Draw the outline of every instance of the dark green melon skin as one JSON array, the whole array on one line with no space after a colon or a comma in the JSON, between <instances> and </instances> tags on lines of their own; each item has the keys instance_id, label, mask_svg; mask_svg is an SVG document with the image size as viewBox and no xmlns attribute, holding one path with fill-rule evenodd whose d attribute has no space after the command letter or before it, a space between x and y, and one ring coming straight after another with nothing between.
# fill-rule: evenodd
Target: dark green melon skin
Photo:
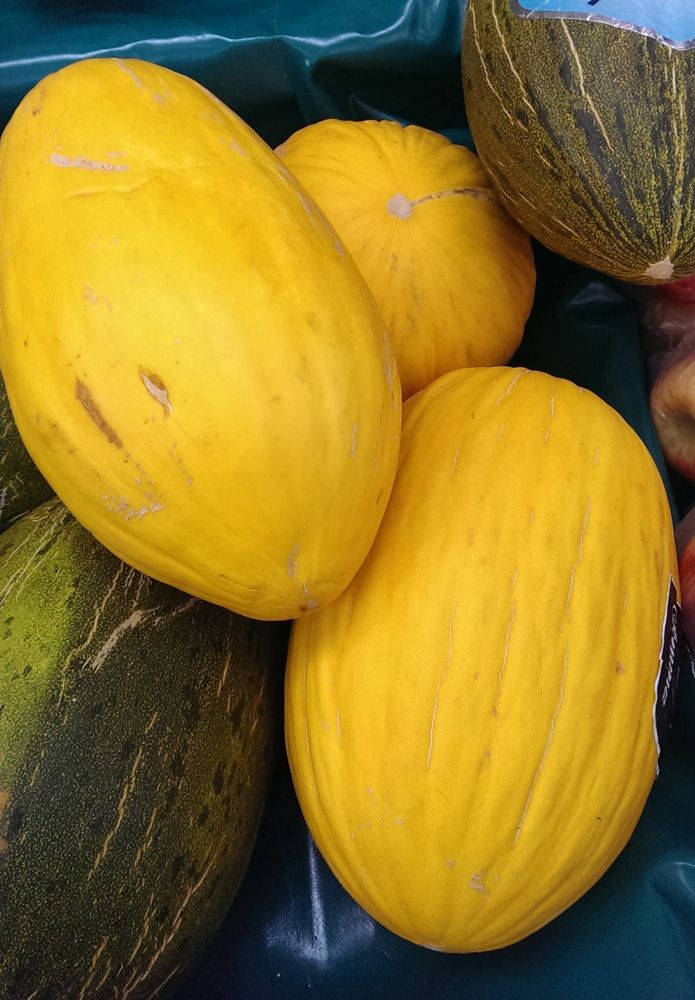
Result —
<instances>
[{"instance_id":1,"label":"dark green melon skin","mask_svg":"<svg viewBox=\"0 0 695 1000\"><path fill-rule=\"evenodd\" d=\"M0 374L0 531L26 512L32 510L52 496L53 491L38 470L25 448L13 418L4 382Z\"/></svg>"},{"instance_id":2,"label":"dark green melon skin","mask_svg":"<svg viewBox=\"0 0 695 1000\"><path fill-rule=\"evenodd\" d=\"M131 569L94 541L57 500L51 500L0 535L0 996L5 1000L140 1000L170 996L205 948L228 909L247 866L263 808L274 751L280 732L280 696L286 637L281 626L243 618L157 583Z\"/></svg>"},{"instance_id":3,"label":"dark green melon skin","mask_svg":"<svg viewBox=\"0 0 695 1000\"><path fill-rule=\"evenodd\" d=\"M677 279L695 271L695 48L676 49L648 36L608 24L573 18L519 18L509 0L469 0L463 25L462 74L467 116L477 150L507 210L539 241L561 255L627 281L648 284ZM674 267L670 274L668 265L653 269L668 258Z\"/></svg>"}]
</instances>

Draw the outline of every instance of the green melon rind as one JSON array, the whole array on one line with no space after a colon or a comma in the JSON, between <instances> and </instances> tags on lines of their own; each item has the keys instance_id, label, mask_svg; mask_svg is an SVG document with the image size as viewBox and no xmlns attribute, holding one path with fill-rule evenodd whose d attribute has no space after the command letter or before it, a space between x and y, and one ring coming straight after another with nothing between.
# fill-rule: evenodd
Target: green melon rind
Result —
<instances>
[{"instance_id":1,"label":"green melon rind","mask_svg":"<svg viewBox=\"0 0 695 1000\"><path fill-rule=\"evenodd\" d=\"M26 450L14 421L2 376L0 376L0 531L4 530L8 525L28 511L32 510L52 496L53 491L40 473Z\"/></svg>"},{"instance_id":2,"label":"green melon rind","mask_svg":"<svg viewBox=\"0 0 695 1000\"><path fill-rule=\"evenodd\" d=\"M478 152L510 214L540 242L565 257L631 282L650 283L677 279L695 271L695 159L690 151L695 140L695 48L675 49L647 35L606 24L570 18L522 18L513 12L508 0L469 0L463 30L462 73L467 115Z\"/></svg>"},{"instance_id":3,"label":"green melon rind","mask_svg":"<svg viewBox=\"0 0 695 1000\"><path fill-rule=\"evenodd\" d=\"M219 926L245 871L261 816L279 724L279 688L283 649L278 627L243 618L153 581L126 566L95 542L55 499L13 525L0 537L0 620L4 629L0 670L0 996L22 1000L105 1000L117 996L129 1000L168 996Z\"/></svg>"}]
</instances>

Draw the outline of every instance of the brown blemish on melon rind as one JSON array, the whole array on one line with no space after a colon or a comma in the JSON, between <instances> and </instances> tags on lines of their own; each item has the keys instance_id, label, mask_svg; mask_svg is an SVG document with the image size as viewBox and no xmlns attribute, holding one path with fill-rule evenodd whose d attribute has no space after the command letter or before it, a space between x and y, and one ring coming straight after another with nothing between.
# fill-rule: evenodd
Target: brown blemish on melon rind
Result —
<instances>
[{"instance_id":1,"label":"brown blemish on melon rind","mask_svg":"<svg viewBox=\"0 0 695 1000\"><path fill-rule=\"evenodd\" d=\"M104 418L89 389L80 379L76 379L75 386L75 397L83 407L89 416L111 444L115 445L118 448L122 448L122 442L119 436L107 422Z\"/></svg>"},{"instance_id":2,"label":"brown blemish on melon rind","mask_svg":"<svg viewBox=\"0 0 695 1000\"><path fill-rule=\"evenodd\" d=\"M491 188L483 187L462 187L443 190L430 193L419 198L414 201L413 206L429 200L437 200L443 198L454 196L462 196L491 202L499 204L499 200L494 192Z\"/></svg>"}]
</instances>

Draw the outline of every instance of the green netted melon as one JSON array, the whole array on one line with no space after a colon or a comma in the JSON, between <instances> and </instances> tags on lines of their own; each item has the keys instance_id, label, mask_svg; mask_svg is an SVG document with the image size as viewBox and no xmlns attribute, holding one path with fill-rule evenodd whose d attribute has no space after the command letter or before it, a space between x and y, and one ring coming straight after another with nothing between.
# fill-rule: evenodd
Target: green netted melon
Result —
<instances>
[{"instance_id":1,"label":"green netted melon","mask_svg":"<svg viewBox=\"0 0 695 1000\"><path fill-rule=\"evenodd\" d=\"M13 419L5 387L4 381L0 375L0 532L25 512L32 510L52 495L52 490L38 470L26 450Z\"/></svg>"},{"instance_id":2,"label":"green netted melon","mask_svg":"<svg viewBox=\"0 0 695 1000\"><path fill-rule=\"evenodd\" d=\"M537 240L566 257L633 283L670 282L695 271L695 28L695 3L665 4L647 0L469 0L464 21L462 67L467 115L476 146L506 208Z\"/></svg>"},{"instance_id":3,"label":"green netted melon","mask_svg":"<svg viewBox=\"0 0 695 1000\"><path fill-rule=\"evenodd\" d=\"M155 582L126 566L94 541L57 500L51 500L9 527L0 537L0 920L0 996L5 1000L140 1000L169 997L208 943L228 909L247 866L265 799L274 743L279 731L279 678L284 655L284 635L274 626L245 619Z\"/></svg>"}]
</instances>

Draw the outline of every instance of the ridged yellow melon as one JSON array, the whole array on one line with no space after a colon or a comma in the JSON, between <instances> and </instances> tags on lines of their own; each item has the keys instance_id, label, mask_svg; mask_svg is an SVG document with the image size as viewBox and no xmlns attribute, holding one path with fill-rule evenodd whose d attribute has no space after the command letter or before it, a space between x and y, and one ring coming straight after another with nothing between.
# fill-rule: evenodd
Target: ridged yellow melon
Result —
<instances>
[{"instance_id":1,"label":"ridged yellow melon","mask_svg":"<svg viewBox=\"0 0 695 1000\"><path fill-rule=\"evenodd\" d=\"M490 179L476 154L429 129L390 121L325 121L300 129L276 150L329 218L355 260L380 306L395 353L405 398L442 374L459 367L507 363L519 344L531 308L535 286L535 271L530 239L500 204Z\"/></svg>"},{"instance_id":2,"label":"ridged yellow melon","mask_svg":"<svg viewBox=\"0 0 695 1000\"><path fill-rule=\"evenodd\" d=\"M193 594L257 618L291 618L334 598L347 584L369 549L384 510L395 472L400 431L400 388L382 317L361 275L324 217L271 150L245 123L193 80L145 61L92 59L70 65L40 82L21 102L0 142L0 323L0 361L15 419L31 457L65 504L102 543L138 570Z\"/></svg>"},{"instance_id":3,"label":"ridged yellow melon","mask_svg":"<svg viewBox=\"0 0 695 1000\"><path fill-rule=\"evenodd\" d=\"M305 818L321 852L342 884L373 917L398 934L427 947L451 951L484 951L516 942L556 916L595 883L625 844L637 821L657 771L656 690L668 692L668 668L662 670L662 651L669 649L678 582L670 509L656 467L638 436L607 403L567 381L522 369L499 368L459 370L439 379L406 403L399 468L388 509L367 561L337 602L293 624L286 680L286 741L293 778Z\"/></svg>"}]
</instances>

